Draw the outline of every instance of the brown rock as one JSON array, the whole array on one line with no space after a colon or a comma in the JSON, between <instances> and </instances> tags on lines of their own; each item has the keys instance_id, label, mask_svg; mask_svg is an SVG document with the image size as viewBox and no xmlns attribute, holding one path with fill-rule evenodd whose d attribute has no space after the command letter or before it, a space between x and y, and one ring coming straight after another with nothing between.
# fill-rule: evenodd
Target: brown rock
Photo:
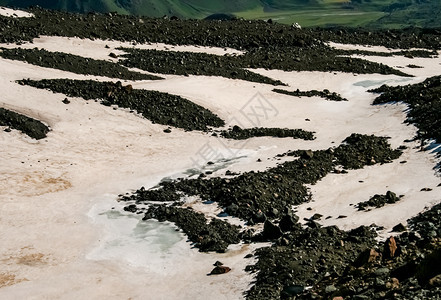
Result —
<instances>
[{"instance_id":1,"label":"brown rock","mask_svg":"<svg viewBox=\"0 0 441 300\"><path fill-rule=\"evenodd\" d=\"M396 250L398 249L396 242L394 238L395 237L391 237L387 239L385 243L384 253L384 257L387 258L391 258L395 257Z\"/></svg>"},{"instance_id":2,"label":"brown rock","mask_svg":"<svg viewBox=\"0 0 441 300\"><path fill-rule=\"evenodd\" d=\"M434 277L429 280L429 285L433 287L441 287L441 274L438 275Z\"/></svg>"},{"instance_id":3,"label":"brown rock","mask_svg":"<svg viewBox=\"0 0 441 300\"><path fill-rule=\"evenodd\" d=\"M210 275L214 275L225 274L231 271L231 268L221 265L222 266L217 266L211 271Z\"/></svg>"},{"instance_id":4,"label":"brown rock","mask_svg":"<svg viewBox=\"0 0 441 300\"><path fill-rule=\"evenodd\" d=\"M398 289L400 284L398 279L396 278L391 278L391 281L386 283L386 288L391 289Z\"/></svg>"},{"instance_id":5,"label":"brown rock","mask_svg":"<svg viewBox=\"0 0 441 300\"><path fill-rule=\"evenodd\" d=\"M356 267L360 267L366 264L375 262L380 256L380 255L375 249L371 248L372 249L367 249L361 253L354 263L354 264Z\"/></svg>"},{"instance_id":6,"label":"brown rock","mask_svg":"<svg viewBox=\"0 0 441 300\"><path fill-rule=\"evenodd\" d=\"M345 299L341 296L336 296L338 297L333 297L333 299L331 300L343 300Z\"/></svg>"}]
</instances>

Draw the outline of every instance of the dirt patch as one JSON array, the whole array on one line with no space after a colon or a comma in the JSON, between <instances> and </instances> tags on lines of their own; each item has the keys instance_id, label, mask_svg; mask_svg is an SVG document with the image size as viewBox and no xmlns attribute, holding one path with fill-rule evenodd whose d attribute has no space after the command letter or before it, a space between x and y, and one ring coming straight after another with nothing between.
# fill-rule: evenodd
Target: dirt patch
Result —
<instances>
[{"instance_id":1,"label":"dirt patch","mask_svg":"<svg viewBox=\"0 0 441 300\"><path fill-rule=\"evenodd\" d=\"M25 281L28 279L17 279L15 274L9 273L0 273L0 288L13 285L23 281Z\"/></svg>"},{"instance_id":2,"label":"dirt patch","mask_svg":"<svg viewBox=\"0 0 441 300\"><path fill-rule=\"evenodd\" d=\"M62 191L72 187L71 182L61 176L55 176L48 174L44 172L39 172L35 171L28 173L14 173L7 177L3 178L0 182L0 195L10 193L16 194L27 197L44 195L44 194Z\"/></svg>"},{"instance_id":3,"label":"dirt patch","mask_svg":"<svg viewBox=\"0 0 441 300\"><path fill-rule=\"evenodd\" d=\"M46 256L41 253L35 253L31 254L28 254L21 256L15 258L17 263L17 264L30 266L34 266L38 265L45 264L47 263L47 259Z\"/></svg>"}]
</instances>

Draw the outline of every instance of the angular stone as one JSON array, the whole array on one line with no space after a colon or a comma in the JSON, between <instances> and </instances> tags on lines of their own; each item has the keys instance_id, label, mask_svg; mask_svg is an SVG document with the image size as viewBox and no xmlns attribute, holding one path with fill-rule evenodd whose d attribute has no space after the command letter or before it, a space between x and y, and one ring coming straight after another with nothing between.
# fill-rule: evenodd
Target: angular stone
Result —
<instances>
[{"instance_id":1,"label":"angular stone","mask_svg":"<svg viewBox=\"0 0 441 300\"><path fill-rule=\"evenodd\" d=\"M271 240L274 240L280 238L283 234L279 226L278 226L267 220L264 224L264 228L262 233L264 238Z\"/></svg>"},{"instance_id":2,"label":"angular stone","mask_svg":"<svg viewBox=\"0 0 441 300\"><path fill-rule=\"evenodd\" d=\"M361 253L354 263L354 264L356 267L360 267L369 263L372 263L376 261L380 256L380 255L375 249L371 248L372 249L367 249Z\"/></svg>"},{"instance_id":3,"label":"angular stone","mask_svg":"<svg viewBox=\"0 0 441 300\"><path fill-rule=\"evenodd\" d=\"M231 271L231 268L230 268L226 266L220 265L222 266L217 266L211 271L210 275L216 275L225 274Z\"/></svg>"},{"instance_id":4,"label":"angular stone","mask_svg":"<svg viewBox=\"0 0 441 300\"><path fill-rule=\"evenodd\" d=\"M438 275L434 277L429 280L429 285L433 287L441 287L441 274Z\"/></svg>"},{"instance_id":5,"label":"angular stone","mask_svg":"<svg viewBox=\"0 0 441 300\"><path fill-rule=\"evenodd\" d=\"M384 248L384 253L383 253L385 258L391 258L395 257L395 254L398 248L394 237L391 237L386 240Z\"/></svg>"},{"instance_id":6,"label":"angular stone","mask_svg":"<svg viewBox=\"0 0 441 300\"><path fill-rule=\"evenodd\" d=\"M290 231L294 229L296 224L297 224L299 218L296 216L284 215L286 216L283 216L279 223L279 225L280 229L284 232Z\"/></svg>"},{"instance_id":7,"label":"angular stone","mask_svg":"<svg viewBox=\"0 0 441 300\"><path fill-rule=\"evenodd\" d=\"M304 286L296 285L290 285L292 286L288 286L284 287L283 291L282 292L282 296L287 297L293 297L300 294L304 292L305 289Z\"/></svg>"},{"instance_id":8,"label":"angular stone","mask_svg":"<svg viewBox=\"0 0 441 300\"><path fill-rule=\"evenodd\" d=\"M338 290L337 289L334 285L328 285L330 286L326 286L325 291L325 293L329 294L334 292Z\"/></svg>"},{"instance_id":9,"label":"angular stone","mask_svg":"<svg viewBox=\"0 0 441 300\"><path fill-rule=\"evenodd\" d=\"M390 270L387 268L378 268L380 269L375 270L375 275L378 276L382 276L386 275L390 273Z\"/></svg>"},{"instance_id":10,"label":"angular stone","mask_svg":"<svg viewBox=\"0 0 441 300\"><path fill-rule=\"evenodd\" d=\"M401 223L398 224L392 228L392 231L395 232L403 232L407 230L406 226L405 226Z\"/></svg>"}]
</instances>

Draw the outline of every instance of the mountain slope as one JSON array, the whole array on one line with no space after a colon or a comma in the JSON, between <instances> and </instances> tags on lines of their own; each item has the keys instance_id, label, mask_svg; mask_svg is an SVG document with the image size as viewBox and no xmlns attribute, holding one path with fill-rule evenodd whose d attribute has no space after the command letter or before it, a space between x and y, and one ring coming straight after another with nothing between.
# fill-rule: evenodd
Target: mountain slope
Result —
<instances>
[{"instance_id":1,"label":"mountain slope","mask_svg":"<svg viewBox=\"0 0 441 300\"><path fill-rule=\"evenodd\" d=\"M401 0L394 3L387 8L387 15L378 20L378 24L384 27L399 28L405 26L414 26L434 28L437 27L441 27L441 18L439 18L441 11L441 2L438 0L419 0L407 1Z\"/></svg>"},{"instance_id":2,"label":"mountain slope","mask_svg":"<svg viewBox=\"0 0 441 300\"><path fill-rule=\"evenodd\" d=\"M336 25L381 27L394 28L408 26L441 27L441 19L437 17L441 11L441 2L437 0L292 0L214 0L210 1L200 0L0 0L0 5L24 8L35 5L50 9L84 13L92 11L101 12L117 12L121 14L143 15L152 17L175 16L182 18L204 18L215 13L231 13L247 19L267 19L271 18L277 22L290 24L297 22L304 26L332 26Z\"/></svg>"}]
</instances>

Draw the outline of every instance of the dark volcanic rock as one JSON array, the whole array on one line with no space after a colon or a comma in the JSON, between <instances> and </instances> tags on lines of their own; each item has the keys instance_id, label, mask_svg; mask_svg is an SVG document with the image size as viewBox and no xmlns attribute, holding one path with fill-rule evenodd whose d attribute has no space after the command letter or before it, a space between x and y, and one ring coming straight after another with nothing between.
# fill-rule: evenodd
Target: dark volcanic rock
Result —
<instances>
[{"instance_id":1,"label":"dark volcanic rock","mask_svg":"<svg viewBox=\"0 0 441 300\"><path fill-rule=\"evenodd\" d=\"M355 134L346 139L345 144L333 149L309 152L308 158L303 158L304 150L295 151L285 154L300 157L296 160L287 162L263 172L247 172L233 178L187 179L160 183L160 188L151 191L147 190L140 190L125 200L135 200L139 202L150 201L156 199L179 199L178 193L200 196L203 201L213 201L226 208L226 212L233 216L239 217L251 223L263 222L268 218L274 219L278 217L274 212L283 212L289 206L309 201L310 196L305 185L315 183L333 170L336 165L342 165L347 168L360 168L367 164L371 164L372 159L380 163L387 162L399 157L401 152L397 150L391 150L385 138L370 136L364 136ZM160 196L162 192L165 196ZM257 217L261 213L261 218Z\"/></svg>"},{"instance_id":2,"label":"dark volcanic rock","mask_svg":"<svg viewBox=\"0 0 441 300\"><path fill-rule=\"evenodd\" d=\"M400 150L391 150L388 145L387 138L382 137L368 136L357 134L353 134L343 141L346 143L335 149L334 155L339 159L341 165L348 169L357 169L362 167L365 165L372 165L378 163L388 163L402 155Z\"/></svg>"},{"instance_id":3,"label":"dark volcanic rock","mask_svg":"<svg viewBox=\"0 0 441 300\"><path fill-rule=\"evenodd\" d=\"M279 226L276 225L271 222L272 221L267 220L264 224L264 228L262 233L262 237L267 240L275 240L281 237L283 234Z\"/></svg>"},{"instance_id":4,"label":"dark volcanic rock","mask_svg":"<svg viewBox=\"0 0 441 300\"><path fill-rule=\"evenodd\" d=\"M275 80L244 69L236 62L237 58L226 56L220 56L203 53L181 52L172 52L152 50L146 50L126 48L120 48L128 54L122 55L125 59L120 62L126 66L138 68L154 73L184 75L195 75L220 76L235 79L239 79L275 85L284 85L281 81Z\"/></svg>"},{"instance_id":5,"label":"dark volcanic rock","mask_svg":"<svg viewBox=\"0 0 441 300\"><path fill-rule=\"evenodd\" d=\"M280 229L284 232L292 231L299 227L298 221L299 219L297 216L293 215L286 215L282 217L279 223L279 225Z\"/></svg>"},{"instance_id":6,"label":"dark volcanic rock","mask_svg":"<svg viewBox=\"0 0 441 300\"><path fill-rule=\"evenodd\" d=\"M150 207L144 219L156 218L160 221L168 221L173 222L186 233L190 241L192 241L199 250L203 252L213 251L220 252L225 252L227 248L230 244L235 244L240 242L240 235L238 227L218 219L214 219L207 223L207 220L203 214L196 212L191 209L160 205L162 206L154 206Z\"/></svg>"},{"instance_id":7,"label":"dark volcanic rock","mask_svg":"<svg viewBox=\"0 0 441 300\"><path fill-rule=\"evenodd\" d=\"M225 130L221 132L221 136L225 138L238 140L247 139L253 137L260 137L265 136L283 138L288 137L297 138L295 139L314 140L314 132L305 131L301 129L292 129L270 128L252 128L242 129L238 126L234 126L231 130Z\"/></svg>"},{"instance_id":8,"label":"dark volcanic rock","mask_svg":"<svg viewBox=\"0 0 441 300\"><path fill-rule=\"evenodd\" d=\"M380 254L374 249L373 248L369 249L364 250L366 251L361 252L357 259L354 262L354 266L359 267L361 267L365 265L374 263L380 258Z\"/></svg>"},{"instance_id":9,"label":"dark volcanic rock","mask_svg":"<svg viewBox=\"0 0 441 300\"><path fill-rule=\"evenodd\" d=\"M401 101L410 105L410 111L408 112L406 122L414 124L418 127L418 137L425 139L436 139L439 143L441 140L441 76L437 76L425 80L425 81L419 84L391 87L384 85L377 89L372 90L369 92L379 93L383 93L375 99L374 104L378 104L390 102L396 102Z\"/></svg>"},{"instance_id":10,"label":"dark volcanic rock","mask_svg":"<svg viewBox=\"0 0 441 300\"><path fill-rule=\"evenodd\" d=\"M11 128L19 130L32 138L39 140L45 138L47 133L49 132L49 128L41 122L32 118L28 117L6 109L0 107L0 126L8 126Z\"/></svg>"},{"instance_id":11,"label":"dark volcanic rock","mask_svg":"<svg viewBox=\"0 0 441 300\"><path fill-rule=\"evenodd\" d=\"M225 274L231 271L231 268L227 267L228 266L224 266L220 265L222 266L217 266L211 271L210 275L216 275Z\"/></svg>"},{"instance_id":12,"label":"dark volcanic rock","mask_svg":"<svg viewBox=\"0 0 441 300\"><path fill-rule=\"evenodd\" d=\"M325 227L327 228L306 229L293 232L283 235L288 245L279 245L258 249L256 254L259 258L257 264L247 269L257 272L256 283L247 293L247 299L289 299L293 296L303 294L302 299L310 299L303 293L307 293L303 287L312 286L322 281L326 280L327 276L334 277L338 274L342 274L366 245L374 242L375 232L368 230L357 230L350 232L344 232L335 227ZM359 237L360 231L365 233L357 241L352 237ZM331 284L323 284L323 292ZM299 288L293 289L289 288L294 286ZM340 244L344 240L344 247Z\"/></svg>"},{"instance_id":13,"label":"dark volcanic rock","mask_svg":"<svg viewBox=\"0 0 441 300\"><path fill-rule=\"evenodd\" d=\"M0 56L7 59L18 60L43 67L52 68L79 74L93 75L130 80L160 80L161 78L156 76L129 71L127 68L120 66L114 63L102 60L97 60L60 52L52 52L42 49L23 49L19 48L11 49L2 48L0 52Z\"/></svg>"},{"instance_id":14,"label":"dark volcanic rock","mask_svg":"<svg viewBox=\"0 0 441 300\"><path fill-rule=\"evenodd\" d=\"M81 15L47 11L36 8L32 10L34 18L16 18L0 17L0 42L14 42L27 41L41 35L107 39L140 43L155 42L170 44L227 47L242 50L248 50L245 55L236 57L219 57L209 56L204 62L205 68L177 59L170 59L170 55L163 52L149 53L148 57L154 62L140 63L139 64L168 74L180 73L183 64L195 74L215 75L275 84L281 83L245 69L257 68L280 69L290 71L295 70L340 71L354 73L376 73L409 76L397 70L384 65L357 58L347 58L352 52L333 49L326 44L330 40L346 43L371 44L393 47L440 49L439 32L415 29L392 34L388 31L341 30L337 31L313 28L300 30L286 25L256 21L235 20L227 21L153 19L113 14L95 14ZM199 57L198 55L188 54L187 57ZM174 57L181 57L181 53ZM132 61L134 66L138 63ZM154 64L155 59L158 63Z\"/></svg>"},{"instance_id":15,"label":"dark volcanic rock","mask_svg":"<svg viewBox=\"0 0 441 300\"><path fill-rule=\"evenodd\" d=\"M111 82L100 82L89 80L84 80L55 79L38 81L28 80L21 80L18 84L28 85L42 89L48 89L54 92L63 93L68 96L73 97L81 97L86 100L95 99L104 99L101 103L108 106L113 105L117 105L120 107L135 110L146 118L155 123L172 126L189 130L207 130L207 126L219 127L224 125L225 122L208 110L190 101L179 96L153 91L133 89L123 85L119 82L115 83Z\"/></svg>"},{"instance_id":16,"label":"dark volcanic rock","mask_svg":"<svg viewBox=\"0 0 441 300\"><path fill-rule=\"evenodd\" d=\"M299 97L311 97L316 96L332 101L349 101L345 98L343 98L338 94L334 92L331 93L329 90L317 91L318 90L305 91L301 91L298 89L295 91L290 91L279 89L273 89L273 92Z\"/></svg>"},{"instance_id":17,"label":"dark volcanic rock","mask_svg":"<svg viewBox=\"0 0 441 300\"><path fill-rule=\"evenodd\" d=\"M370 207L378 208L382 207L387 204L391 204L395 203L401 199L394 193L390 191L388 191L385 195L381 195L377 194L375 195L367 201L358 203L356 206L359 210L365 210Z\"/></svg>"},{"instance_id":18,"label":"dark volcanic rock","mask_svg":"<svg viewBox=\"0 0 441 300\"><path fill-rule=\"evenodd\" d=\"M395 232L401 232L406 231L407 228L401 223L398 224L392 228L392 231Z\"/></svg>"}]
</instances>

